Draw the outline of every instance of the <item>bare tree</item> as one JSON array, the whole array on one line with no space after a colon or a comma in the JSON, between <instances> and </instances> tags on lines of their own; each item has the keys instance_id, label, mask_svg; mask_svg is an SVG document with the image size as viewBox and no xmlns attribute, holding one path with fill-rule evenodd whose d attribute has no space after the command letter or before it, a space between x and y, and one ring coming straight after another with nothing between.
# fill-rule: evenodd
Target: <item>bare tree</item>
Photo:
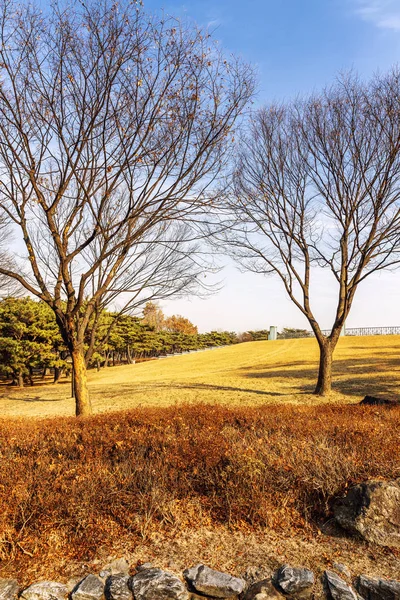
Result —
<instances>
[{"instance_id":1,"label":"bare tree","mask_svg":"<svg viewBox=\"0 0 400 600\"><path fill-rule=\"evenodd\" d=\"M123 291L137 293L146 277L155 278L144 287L173 290L184 288L191 249L187 232L177 248L174 226L189 226L212 196L213 183L224 165L236 121L253 92L253 71L236 59L225 59L207 34L191 26L186 28L174 19L146 16L139 2L112 3L108 0L51 4L44 14L30 4L18 5L11 0L2 0L0 12L0 209L12 221L25 250L17 269L0 268L0 273L17 281L30 293L45 301L54 311L61 333L73 359L77 416L91 413L84 355L84 335L94 310L108 298ZM183 259L174 263L180 274L173 271L161 283L158 260L173 247Z\"/></svg>"},{"instance_id":2,"label":"bare tree","mask_svg":"<svg viewBox=\"0 0 400 600\"><path fill-rule=\"evenodd\" d=\"M184 224L171 222L158 227L154 227L143 240L138 240L116 275L112 284L102 295L97 297L89 324L90 334L90 341L85 351L85 362L87 367L93 355L96 337L104 310L113 307L112 319L109 325L107 334L104 339L105 343L120 320L126 313L133 314L148 303L163 299L185 297L193 293L198 297L209 295L217 290L217 285L208 285L204 279L204 273L218 270L207 253L191 228ZM100 268L96 274L96 279L92 280L92 297L97 289L102 287L102 277L107 273L107 269ZM97 261L101 248L94 245L87 259L88 266Z\"/></svg>"},{"instance_id":3,"label":"bare tree","mask_svg":"<svg viewBox=\"0 0 400 600\"><path fill-rule=\"evenodd\" d=\"M315 393L323 396L331 391L332 356L360 283L377 271L397 266L400 261L400 73L396 69L387 75L377 77L367 84L363 84L353 75L340 79L336 84L319 95L284 106L271 106L258 111L254 116L249 130L242 143L223 215L224 233L219 235L242 267L258 273L278 275L289 297L308 320L318 342L320 350L319 373ZM337 285L337 304L333 323L329 336L324 334L315 316L316 299L312 295L312 282L317 268L329 268Z\"/></svg>"},{"instance_id":4,"label":"bare tree","mask_svg":"<svg viewBox=\"0 0 400 600\"><path fill-rule=\"evenodd\" d=\"M10 246L12 242L12 231L10 225L10 219L4 214L0 214L0 263L5 269L9 270L15 268L15 261L10 251ZM0 273L0 298L13 297L19 297L23 292L23 288L16 280Z\"/></svg>"}]
</instances>

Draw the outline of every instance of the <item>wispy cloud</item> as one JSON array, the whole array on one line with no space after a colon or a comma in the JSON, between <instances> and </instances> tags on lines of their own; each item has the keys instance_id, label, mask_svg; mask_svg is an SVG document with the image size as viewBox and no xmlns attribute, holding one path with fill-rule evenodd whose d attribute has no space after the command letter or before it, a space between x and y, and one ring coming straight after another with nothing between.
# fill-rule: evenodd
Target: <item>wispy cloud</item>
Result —
<instances>
[{"instance_id":1,"label":"wispy cloud","mask_svg":"<svg viewBox=\"0 0 400 600\"><path fill-rule=\"evenodd\" d=\"M383 29L388 29L396 31L400 31L400 0L352 0L355 4L355 12L364 20L372 23L376 26Z\"/></svg>"}]
</instances>

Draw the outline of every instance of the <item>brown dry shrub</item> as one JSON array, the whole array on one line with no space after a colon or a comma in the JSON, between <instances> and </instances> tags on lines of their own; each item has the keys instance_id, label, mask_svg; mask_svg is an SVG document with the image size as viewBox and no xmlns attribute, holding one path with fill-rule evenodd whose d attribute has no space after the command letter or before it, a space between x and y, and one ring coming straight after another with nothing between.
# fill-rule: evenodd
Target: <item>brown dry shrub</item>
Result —
<instances>
[{"instance_id":1,"label":"brown dry shrub","mask_svg":"<svg viewBox=\"0 0 400 600\"><path fill-rule=\"evenodd\" d=\"M116 541L127 535L133 540L145 537L155 528L170 536L180 528L217 524L243 528L301 529L314 526L318 521L329 517L332 500L353 483L371 478L394 478L400 476L400 409L352 406L268 406L261 408L230 409L206 405L160 409L140 409L82 419L65 418L28 421L7 419L0 421L0 559L21 564L31 556L44 558L62 546L65 556L78 560L91 559L99 546L111 548Z\"/></svg>"}]
</instances>

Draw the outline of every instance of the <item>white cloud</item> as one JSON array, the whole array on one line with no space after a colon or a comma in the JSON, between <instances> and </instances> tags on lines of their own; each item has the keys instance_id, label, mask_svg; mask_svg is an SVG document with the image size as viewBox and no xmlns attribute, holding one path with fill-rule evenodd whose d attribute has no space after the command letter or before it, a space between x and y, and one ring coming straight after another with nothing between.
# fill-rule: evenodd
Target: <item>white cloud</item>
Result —
<instances>
[{"instance_id":1,"label":"white cloud","mask_svg":"<svg viewBox=\"0 0 400 600\"><path fill-rule=\"evenodd\" d=\"M376 26L383 29L389 29L395 31L400 31L400 4L399 0L354 0L356 5L355 12L364 20L372 23Z\"/></svg>"}]
</instances>

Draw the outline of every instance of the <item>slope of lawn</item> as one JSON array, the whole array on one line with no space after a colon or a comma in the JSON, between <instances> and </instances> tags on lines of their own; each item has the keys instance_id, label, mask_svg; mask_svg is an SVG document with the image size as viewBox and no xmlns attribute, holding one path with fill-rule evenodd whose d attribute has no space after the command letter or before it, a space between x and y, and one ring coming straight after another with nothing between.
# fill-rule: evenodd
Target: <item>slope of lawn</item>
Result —
<instances>
[{"instance_id":1,"label":"slope of lawn","mask_svg":"<svg viewBox=\"0 0 400 600\"><path fill-rule=\"evenodd\" d=\"M366 392L398 398L400 337L341 338L335 361L335 392L326 400L312 395L319 357L314 339L253 343L89 373L90 386L95 412L115 411L86 418L64 417L74 412L68 379L60 385L40 385L20 390L2 386L0 429L0 577L16 577L25 585L43 579L69 580L97 570L111 558L127 555L132 565L141 560L177 572L199 562L240 575L251 565L266 569L266 575L283 563L312 567L318 576L335 562L345 562L354 573L398 579L398 552L364 543L335 528L332 517L333 502L353 484L370 479L397 479L400 475L400 407L355 405ZM57 415L49 420L25 417Z\"/></svg>"},{"instance_id":2,"label":"slope of lawn","mask_svg":"<svg viewBox=\"0 0 400 600\"><path fill-rule=\"evenodd\" d=\"M285 340L272 342L255 342L151 361L135 365L110 367L99 372L89 371L89 385L95 413L141 407L171 406L180 403L209 403L225 405L263 405L269 403L312 404L326 402L350 403L359 401L365 394L382 394L398 397L400 377L400 336L342 337L335 353L334 376L334 393L328 398L317 398L312 393L316 378L318 361L318 348L314 339ZM70 397L70 382L65 378L60 384L54 385L45 384L18 389L3 385L0 392L2 416L49 416L74 414L74 404Z\"/></svg>"}]
</instances>

